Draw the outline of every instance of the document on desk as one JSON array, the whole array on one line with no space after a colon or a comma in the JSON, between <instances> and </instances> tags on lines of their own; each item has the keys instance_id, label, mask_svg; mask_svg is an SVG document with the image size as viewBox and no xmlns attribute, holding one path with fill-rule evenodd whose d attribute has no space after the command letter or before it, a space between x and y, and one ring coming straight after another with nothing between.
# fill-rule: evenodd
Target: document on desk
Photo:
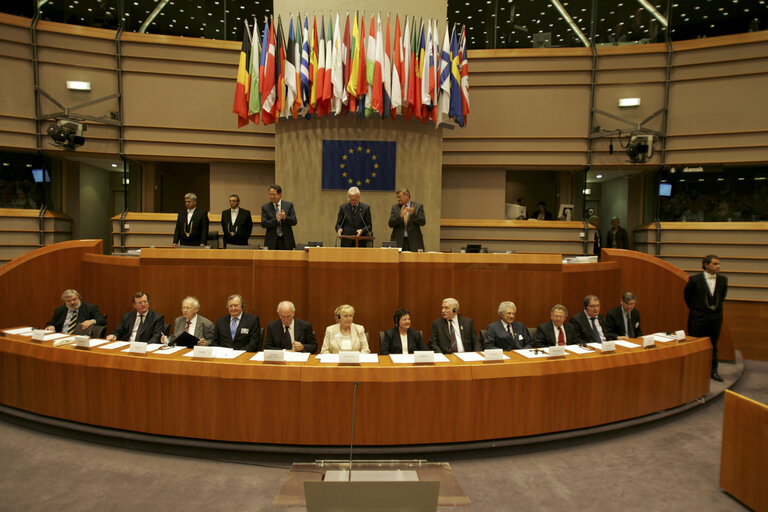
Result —
<instances>
[{"instance_id":1,"label":"document on desk","mask_svg":"<svg viewBox=\"0 0 768 512\"><path fill-rule=\"evenodd\" d=\"M130 343L131 342L123 341L115 341L107 345L102 345L100 348L109 350L121 348L129 345Z\"/></svg>"},{"instance_id":2,"label":"document on desk","mask_svg":"<svg viewBox=\"0 0 768 512\"><path fill-rule=\"evenodd\" d=\"M592 342L587 344L588 346L602 351L602 343Z\"/></svg>"},{"instance_id":3,"label":"document on desk","mask_svg":"<svg viewBox=\"0 0 768 512\"><path fill-rule=\"evenodd\" d=\"M415 358L414 354L388 354L393 363L398 364L415 364ZM451 362L444 354L440 353L434 353L434 363L446 363Z\"/></svg>"},{"instance_id":4,"label":"document on desk","mask_svg":"<svg viewBox=\"0 0 768 512\"><path fill-rule=\"evenodd\" d=\"M466 352L460 353L458 352L453 354L460 359L465 362L469 362L484 361L485 359L480 353L476 352Z\"/></svg>"},{"instance_id":5,"label":"document on desk","mask_svg":"<svg viewBox=\"0 0 768 512\"><path fill-rule=\"evenodd\" d=\"M286 362L307 362L311 353L300 352L284 351L284 357ZM262 351L257 353L249 359L252 361L264 361L264 352Z\"/></svg>"},{"instance_id":6,"label":"document on desk","mask_svg":"<svg viewBox=\"0 0 768 512\"><path fill-rule=\"evenodd\" d=\"M31 333L33 329L32 327L23 327L21 328L4 330L3 332L8 334L17 335L27 335L31 336Z\"/></svg>"},{"instance_id":7,"label":"document on desk","mask_svg":"<svg viewBox=\"0 0 768 512\"><path fill-rule=\"evenodd\" d=\"M157 350L165 346L164 344L160 343L149 343L151 344L147 344L146 352L152 352ZM130 352L130 348L126 348L120 352Z\"/></svg>"},{"instance_id":8,"label":"document on desk","mask_svg":"<svg viewBox=\"0 0 768 512\"><path fill-rule=\"evenodd\" d=\"M236 350L226 347L213 346L212 349L213 358L220 359L234 359L245 353L245 350ZM183 357L193 357L194 352L190 350L190 352L183 354Z\"/></svg>"},{"instance_id":9,"label":"document on desk","mask_svg":"<svg viewBox=\"0 0 768 512\"><path fill-rule=\"evenodd\" d=\"M188 347L182 346L168 346L165 348L159 349L154 352L155 354L160 355L169 355L180 351L187 348Z\"/></svg>"},{"instance_id":10,"label":"document on desk","mask_svg":"<svg viewBox=\"0 0 768 512\"><path fill-rule=\"evenodd\" d=\"M319 354L315 357L322 363L339 364L339 354ZM378 354L360 354L359 363L374 364L379 362L378 358Z\"/></svg>"},{"instance_id":11,"label":"document on desk","mask_svg":"<svg viewBox=\"0 0 768 512\"><path fill-rule=\"evenodd\" d=\"M50 341L68 337L71 335L64 333L50 333L52 334L47 334L43 336L43 341Z\"/></svg>"},{"instance_id":12,"label":"document on desk","mask_svg":"<svg viewBox=\"0 0 768 512\"><path fill-rule=\"evenodd\" d=\"M594 349L590 348L585 348L578 345L566 345L566 350L575 354L590 354L595 352Z\"/></svg>"},{"instance_id":13,"label":"document on desk","mask_svg":"<svg viewBox=\"0 0 768 512\"><path fill-rule=\"evenodd\" d=\"M513 351L527 358L548 358L548 353L543 351L543 349L517 349Z\"/></svg>"},{"instance_id":14,"label":"document on desk","mask_svg":"<svg viewBox=\"0 0 768 512\"><path fill-rule=\"evenodd\" d=\"M90 339L89 341L88 339L89 348L92 348L103 345L103 344L108 343L108 340L104 339Z\"/></svg>"},{"instance_id":15,"label":"document on desk","mask_svg":"<svg viewBox=\"0 0 768 512\"><path fill-rule=\"evenodd\" d=\"M640 346L642 345L631 342L624 340L615 340L616 345L619 345L628 348L635 348L642 347Z\"/></svg>"}]
</instances>

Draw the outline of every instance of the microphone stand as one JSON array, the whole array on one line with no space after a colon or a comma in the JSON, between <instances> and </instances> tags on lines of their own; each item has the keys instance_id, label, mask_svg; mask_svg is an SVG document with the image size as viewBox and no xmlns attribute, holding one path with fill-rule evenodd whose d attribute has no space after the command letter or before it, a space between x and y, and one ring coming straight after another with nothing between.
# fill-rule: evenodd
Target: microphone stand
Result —
<instances>
[{"instance_id":1,"label":"microphone stand","mask_svg":"<svg viewBox=\"0 0 768 512\"><path fill-rule=\"evenodd\" d=\"M354 438L355 416L356 404L356 395L358 386L358 382L356 381L354 382L353 397L352 413L351 436L350 445L349 464L349 468L348 481L351 481L352 463L353 448Z\"/></svg>"}]
</instances>

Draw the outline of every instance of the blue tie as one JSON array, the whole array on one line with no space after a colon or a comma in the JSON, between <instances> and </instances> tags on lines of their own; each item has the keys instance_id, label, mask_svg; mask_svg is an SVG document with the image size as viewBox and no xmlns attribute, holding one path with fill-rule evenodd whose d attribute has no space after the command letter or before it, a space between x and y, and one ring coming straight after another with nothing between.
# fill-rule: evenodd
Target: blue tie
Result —
<instances>
[{"instance_id":1,"label":"blue tie","mask_svg":"<svg viewBox=\"0 0 768 512\"><path fill-rule=\"evenodd\" d=\"M597 317L590 318L591 322L592 322L593 336L596 342L598 343L602 343L602 340L596 324Z\"/></svg>"},{"instance_id":2,"label":"blue tie","mask_svg":"<svg viewBox=\"0 0 768 512\"><path fill-rule=\"evenodd\" d=\"M231 325L230 329L231 335L232 340L234 341L237 330L238 320L238 318L234 317L231 321Z\"/></svg>"}]
</instances>

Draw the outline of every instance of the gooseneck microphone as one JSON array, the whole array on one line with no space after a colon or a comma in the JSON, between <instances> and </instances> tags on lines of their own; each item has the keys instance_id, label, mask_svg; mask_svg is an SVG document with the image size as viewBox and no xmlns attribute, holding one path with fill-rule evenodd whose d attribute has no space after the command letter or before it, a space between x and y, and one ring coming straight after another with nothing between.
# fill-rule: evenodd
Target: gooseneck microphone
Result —
<instances>
[{"instance_id":1,"label":"gooseneck microphone","mask_svg":"<svg viewBox=\"0 0 768 512\"><path fill-rule=\"evenodd\" d=\"M337 229L336 238L335 242L334 247L338 246L339 237L338 232L338 229L344 229L342 228L347 217L347 215L345 211L344 214L342 221L339 226L339 228Z\"/></svg>"},{"instance_id":2,"label":"gooseneck microphone","mask_svg":"<svg viewBox=\"0 0 768 512\"><path fill-rule=\"evenodd\" d=\"M349 461L349 466L348 481L351 481L352 462L354 437L355 418L356 402L356 396L358 385L358 381L355 381L353 391L352 417L351 432L350 448Z\"/></svg>"},{"instance_id":3,"label":"gooseneck microphone","mask_svg":"<svg viewBox=\"0 0 768 512\"><path fill-rule=\"evenodd\" d=\"M362 211L362 209L358 212L361 219L363 223L367 236L371 236L371 231L365 221ZM367 241L366 244L364 247L367 247Z\"/></svg>"}]
</instances>

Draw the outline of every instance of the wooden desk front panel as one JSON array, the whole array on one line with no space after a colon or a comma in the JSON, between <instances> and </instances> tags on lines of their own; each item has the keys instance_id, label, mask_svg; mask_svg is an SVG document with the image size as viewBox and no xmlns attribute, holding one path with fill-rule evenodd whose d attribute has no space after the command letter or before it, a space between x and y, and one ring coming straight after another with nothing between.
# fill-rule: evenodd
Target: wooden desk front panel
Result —
<instances>
[{"instance_id":1,"label":"wooden desk front panel","mask_svg":"<svg viewBox=\"0 0 768 512\"><path fill-rule=\"evenodd\" d=\"M232 362L195 361L181 356L131 356L125 353L95 349L88 351L22 341L19 336L0 337L0 403L44 415L94 425L162 435L256 443L343 446L349 442L354 381L358 383L355 443L372 446L463 442L531 435L591 426L631 418L681 405L708 392L711 350L706 339L641 351L622 350L615 355L575 357L552 361L528 361L512 353L512 359L501 363L469 364L456 361L432 366L393 365L383 356L379 365L341 367L319 363L273 365L250 362L248 353Z\"/></svg>"}]
</instances>

